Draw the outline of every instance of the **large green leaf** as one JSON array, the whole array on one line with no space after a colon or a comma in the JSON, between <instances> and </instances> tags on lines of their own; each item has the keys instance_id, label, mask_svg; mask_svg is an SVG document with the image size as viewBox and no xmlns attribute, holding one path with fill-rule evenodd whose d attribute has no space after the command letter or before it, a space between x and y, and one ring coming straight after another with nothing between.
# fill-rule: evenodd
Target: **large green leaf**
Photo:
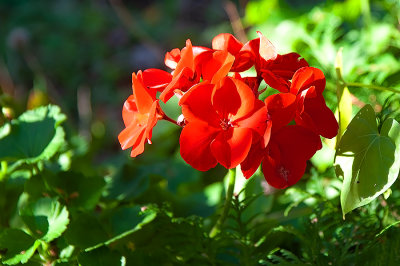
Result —
<instances>
[{"instance_id":1,"label":"large green leaf","mask_svg":"<svg viewBox=\"0 0 400 266\"><path fill-rule=\"evenodd\" d=\"M21 217L32 233L36 238L49 242L55 239L60 236L66 229L69 222L69 215L66 207L61 205L56 199L50 198L42 198L29 205L20 211Z\"/></svg>"},{"instance_id":2,"label":"large green leaf","mask_svg":"<svg viewBox=\"0 0 400 266\"><path fill-rule=\"evenodd\" d=\"M387 119L383 124L379 133L374 111L370 105L367 105L358 112L349 125L340 142L338 147L335 161L338 175L344 177L341 193L341 202L343 215L358 207L362 206L370 202L388 189L394 182L398 176L400 165L400 124L396 121L392 119Z\"/></svg>"},{"instance_id":3,"label":"large green leaf","mask_svg":"<svg viewBox=\"0 0 400 266\"><path fill-rule=\"evenodd\" d=\"M9 228L0 233L0 250L6 252L0 255L2 263L10 265L13 265L21 263L26 263L29 259L34 253L36 249L40 244L40 241L36 240L36 241L29 235L22 231L18 229L11 229Z\"/></svg>"},{"instance_id":4,"label":"large green leaf","mask_svg":"<svg viewBox=\"0 0 400 266\"><path fill-rule=\"evenodd\" d=\"M74 207L80 209L93 209L98 202L102 192L105 185L105 180L101 177L87 177L80 173L76 172L68 171L70 172L60 172L56 174L52 174L48 172L44 175L43 175L48 185L52 187L54 191L66 201L68 208Z\"/></svg>"},{"instance_id":5,"label":"large green leaf","mask_svg":"<svg viewBox=\"0 0 400 266\"><path fill-rule=\"evenodd\" d=\"M64 142L64 138L65 134L63 129L60 125L66 118L66 116L60 112L60 108L58 106L48 105L33 110L27 111L21 115L21 116L0 128L0 160L15 161L20 161L28 163L34 163L44 159L48 159L55 154Z\"/></svg>"},{"instance_id":6,"label":"large green leaf","mask_svg":"<svg viewBox=\"0 0 400 266\"><path fill-rule=\"evenodd\" d=\"M65 234L66 239L68 244L81 248L85 248L107 241L109 237L102 224L96 216L90 213L85 212L74 218L68 228Z\"/></svg>"}]
</instances>

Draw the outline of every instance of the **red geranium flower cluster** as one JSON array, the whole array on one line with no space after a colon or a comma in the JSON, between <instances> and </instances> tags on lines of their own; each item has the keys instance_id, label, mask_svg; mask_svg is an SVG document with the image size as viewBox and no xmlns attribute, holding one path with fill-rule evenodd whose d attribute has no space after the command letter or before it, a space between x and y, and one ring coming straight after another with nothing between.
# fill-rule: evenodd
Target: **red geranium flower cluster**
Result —
<instances>
[{"instance_id":1,"label":"red geranium flower cluster","mask_svg":"<svg viewBox=\"0 0 400 266\"><path fill-rule=\"evenodd\" d=\"M146 140L151 143L152 129L161 118L171 121L183 127L180 138L180 153L183 159L194 168L203 171L215 167L218 163L229 169L240 165L245 178L251 177L260 165L268 183L275 188L284 188L295 184L304 174L307 161L322 147L320 137L332 138L337 135L338 125L333 113L326 105L323 95L326 81L321 70L309 66L307 62L296 53L278 54L275 48L262 34L258 32L259 37L243 44L230 34L220 34L212 40L212 49L193 45L187 39L184 49L174 49L165 55L165 65L172 69L171 73L156 69L149 69L132 74L132 83L133 93L125 102L122 113L123 119L126 127L118 137L123 150L132 147L131 157L135 157L143 152ZM161 109L159 100L166 102L174 95L180 99L179 104L182 109L183 120L178 123L165 115ZM266 88L259 88L262 81L278 92L261 101L258 96ZM253 67L256 71L256 76L243 76L243 72Z\"/></svg>"}]
</instances>

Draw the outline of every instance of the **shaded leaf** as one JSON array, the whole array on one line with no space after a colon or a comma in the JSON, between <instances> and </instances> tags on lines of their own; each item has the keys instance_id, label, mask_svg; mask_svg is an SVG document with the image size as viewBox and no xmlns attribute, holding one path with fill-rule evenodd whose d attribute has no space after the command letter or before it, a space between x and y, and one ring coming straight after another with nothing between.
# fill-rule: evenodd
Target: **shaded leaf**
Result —
<instances>
[{"instance_id":1,"label":"shaded leaf","mask_svg":"<svg viewBox=\"0 0 400 266\"><path fill-rule=\"evenodd\" d=\"M68 211L66 207L61 205L56 199L48 198L42 198L32 203L20 211L20 216L36 238L49 242L59 237L66 229L69 222Z\"/></svg>"},{"instance_id":2,"label":"shaded leaf","mask_svg":"<svg viewBox=\"0 0 400 266\"><path fill-rule=\"evenodd\" d=\"M29 235L21 230L17 229L9 229L4 230L0 235L0 250L2 251L1 259L2 263L10 265L14 265L20 263L26 263L29 259L34 253L36 249L40 244L40 242L34 239ZM5 255L3 252L5 250Z\"/></svg>"},{"instance_id":3,"label":"shaded leaf","mask_svg":"<svg viewBox=\"0 0 400 266\"><path fill-rule=\"evenodd\" d=\"M73 245L81 248L85 248L91 246L101 243L107 240L109 237L107 233L102 226L97 218L87 213L84 213L74 219L69 226L65 234L65 237L70 245Z\"/></svg>"},{"instance_id":4,"label":"shaded leaf","mask_svg":"<svg viewBox=\"0 0 400 266\"><path fill-rule=\"evenodd\" d=\"M68 172L60 172L55 175L49 173L44 176L47 182L57 194L61 196L65 200L68 207L73 206L77 208L86 209L90 209L94 208L98 201L105 185L105 182L103 178L95 177L87 177L80 173L70 171Z\"/></svg>"},{"instance_id":5,"label":"shaded leaf","mask_svg":"<svg viewBox=\"0 0 400 266\"><path fill-rule=\"evenodd\" d=\"M116 252L109 249L105 247L101 247L101 248L88 252L84 252L79 254L78 259L80 265L84 266L88 265L89 266L95 265L102 266L102 265L106 266L113 265L121 265L121 255L120 255Z\"/></svg>"},{"instance_id":6,"label":"shaded leaf","mask_svg":"<svg viewBox=\"0 0 400 266\"><path fill-rule=\"evenodd\" d=\"M154 210L149 210L142 213L140 206L136 206L132 208L123 208L118 211L114 216L111 221L114 231L119 234L106 241L101 242L96 245L85 249L87 252L92 250L97 249L103 246L107 246L121 239L126 237L139 230L145 225L152 221L156 218L157 214ZM125 222L125 218L127 221Z\"/></svg>"}]
</instances>

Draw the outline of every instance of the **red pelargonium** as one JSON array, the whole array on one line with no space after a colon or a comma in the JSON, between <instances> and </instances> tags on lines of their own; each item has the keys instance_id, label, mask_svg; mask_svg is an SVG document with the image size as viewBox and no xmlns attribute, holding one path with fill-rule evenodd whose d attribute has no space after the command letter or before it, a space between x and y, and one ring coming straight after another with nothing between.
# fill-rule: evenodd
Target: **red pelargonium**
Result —
<instances>
[{"instance_id":1,"label":"red pelargonium","mask_svg":"<svg viewBox=\"0 0 400 266\"><path fill-rule=\"evenodd\" d=\"M278 54L272 43L259 32L257 32L259 38L254 39L245 44L242 50L251 52L254 58L255 67L258 77L261 77L271 87L281 92L289 92L290 81L297 70L308 65L308 63L296 53L291 53L282 55Z\"/></svg>"},{"instance_id":2,"label":"red pelargonium","mask_svg":"<svg viewBox=\"0 0 400 266\"><path fill-rule=\"evenodd\" d=\"M307 162L321 146L320 136L331 138L337 135L338 125L333 113L326 105L323 95L326 81L322 71L312 67L296 53L291 53L280 55L270 41L257 31L258 37L243 44L232 35L225 33L217 35L212 42L212 49L199 46L193 46L190 40L186 40L186 46L182 49L174 49L165 54L165 64L171 69L171 73L157 69L148 69L132 75L133 94L126 100L122 112L125 128L118 136L122 149L132 148L131 156L135 157L143 152L146 141L151 142L152 129L161 118L183 127L180 138L180 152L183 159L194 168L205 172L219 163L229 169L240 165L245 178L250 178L261 164L264 175L268 183L275 188L284 188L297 183L305 171ZM184 119L176 122L164 114L156 97L160 93L159 99L166 102L174 95L178 96ZM269 95L263 103L257 98L268 88L259 88L262 80L280 93ZM253 66L257 74L249 77L242 73Z\"/></svg>"},{"instance_id":3,"label":"red pelargonium","mask_svg":"<svg viewBox=\"0 0 400 266\"><path fill-rule=\"evenodd\" d=\"M123 106L122 115L124 123L126 128L119 134L118 139L123 150L132 147L131 156L135 157L140 154L143 153L146 140L151 144L152 130L158 120L162 119L164 115L160 107L159 102L155 97L155 93L148 89L146 87L142 79L142 73L140 70L137 77L134 72L132 75L132 86L133 94L128 97ZM148 84L155 84L151 82Z\"/></svg>"},{"instance_id":4,"label":"red pelargonium","mask_svg":"<svg viewBox=\"0 0 400 266\"><path fill-rule=\"evenodd\" d=\"M250 178L255 172L267 153L267 147L270 141L271 135L278 131L283 127L290 123L294 119L297 106L296 100L296 96L292 94L288 93L281 93L268 96L265 101L266 108L268 115L268 122L263 138L260 139L260 141L253 143L248 155L241 165L241 169L243 174L245 178Z\"/></svg>"},{"instance_id":5,"label":"red pelargonium","mask_svg":"<svg viewBox=\"0 0 400 266\"><path fill-rule=\"evenodd\" d=\"M305 67L300 69L294 74L290 90L291 93L297 96L298 105L295 120L296 124L309 128L319 135L328 138L332 138L336 136L338 131L338 124L333 113L326 105L324 98L322 94L325 88L326 81L324 75L321 70L311 67Z\"/></svg>"},{"instance_id":6,"label":"red pelargonium","mask_svg":"<svg viewBox=\"0 0 400 266\"><path fill-rule=\"evenodd\" d=\"M243 48L244 45L231 34L226 33L222 33L213 38L212 43L212 49L226 51L233 55L235 58L233 65L230 71L235 72L239 72L244 71L248 69L253 66L254 62L254 57L251 52Z\"/></svg>"},{"instance_id":7,"label":"red pelargonium","mask_svg":"<svg viewBox=\"0 0 400 266\"><path fill-rule=\"evenodd\" d=\"M277 132L272 135L264 158L262 162L262 170L266 180L273 187L282 189L297 183L303 175L305 171L307 162L315 153L318 150L322 148L320 137L309 129L296 125L290 125L282 128Z\"/></svg>"},{"instance_id":8,"label":"red pelargonium","mask_svg":"<svg viewBox=\"0 0 400 266\"><path fill-rule=\"evenodd\" d=\"M167 53L165 60L167 65L174 69L171 82L166 87L162 92L159 99L166 103L174 94L174 91L177 89L183 92L187 91L190 87L199 82L200 76L196 74L195 56L191 41L187 39L186 45L178 55L178 51L174 49L171 53ZM200 52L200 53L207 49L205 49ZM175 66L174 61L176 64Z\"/></svg>"},{"instance_id":9,"label":"red pelargonium","mask_svg":"<svg viewBox=\"0 0 400 266\"><path fill-rule=\"evenodd\" d=\"M255 98L253 91L244 83L231 77L224 77L217 85L202 83L191 88L181 99L179 103L182 107L182 112L187 123L182 131L180 139L180 152L183 159L193 167L199 170L204 171L216 166L218 162L228 169L233 168L240 164L246 157L250 149L252 142L258 140L264 131L266 126L267 116L265 106L263 102Z\"/></svg>"}]
</instances>

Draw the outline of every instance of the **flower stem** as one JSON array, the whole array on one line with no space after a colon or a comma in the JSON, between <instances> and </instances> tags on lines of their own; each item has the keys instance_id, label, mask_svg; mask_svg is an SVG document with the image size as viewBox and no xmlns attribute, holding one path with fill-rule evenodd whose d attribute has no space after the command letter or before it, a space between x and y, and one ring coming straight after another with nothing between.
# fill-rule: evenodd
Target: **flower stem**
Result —
<instances>
[{"instance_id":1,"label":"flower stem","mask_svg":"<svg viewBox=\"0 0 400 266\"><path fill-rule=\"evenodd\" d=\"M366 84L351 82L349 83L344 84L349 87L361 87L374 89L384 91L390 91L395 93L399 93L400 95L400 90L395 89L386 87L379 86Z\"/></svg>"},{"instance_id":2,"label":"flower stem","mask_svg":"<svg viewBox=\"0 0 400 266\"><path fill-rule=\"evenodd\" d=\"M163 118L162 119L170 122L176 125L177 125L177 121L176 121L164 114Z\"/></svg>"},{"instance_id":3,"label":"flower stem","mask_svg":"<svg viewBox=\"0 0 400 266\"><path fill-rule=\"evenodd\" d=\"M232 168L234 169L229 169L228 176L228 187L225 201L222 213L221 215L214 226L211 230L209 235L212 239L214 237L220 232L221 228L225 221L228 215L230 207L231 207L231 202L233 194L235 184L236 174L236 168Z\"/></svg>"}]
</instances>

